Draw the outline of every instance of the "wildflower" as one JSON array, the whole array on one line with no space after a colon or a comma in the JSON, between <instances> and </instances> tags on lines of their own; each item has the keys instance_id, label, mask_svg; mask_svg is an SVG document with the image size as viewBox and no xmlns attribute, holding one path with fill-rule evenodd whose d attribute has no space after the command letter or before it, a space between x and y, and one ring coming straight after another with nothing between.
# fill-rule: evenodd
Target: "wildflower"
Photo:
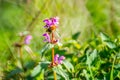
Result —
<instances>
[{"instance_id":1,"label":"wildflower","mask_svg":"<svg viewBox=\"0 0 120 80\"><path fill-rule=\"evenodd\" d=\"M32 38L32 36L31 35L27 35L24 40L25 45L26 44L30 44L30 42Z\"/></svg>"},{"instance_id":2,"label":"wildflower","mask_svg":"<svg viewBox=\"0 0 120 80\"><path fill-rule=\"evenodd\" d=\"M52 17L54 18L50 18L53 24L53 25L58 26L59 22L59 17Z\"/></svg>"},{"instance_id":3,"label":"wildflower","mask_svg":"<svg viewBox=\"0 0 120 80\"><path fill-rule=\"evenodd\" d=\"M58 41L59 40L55 39L53 31L54 33L54 31L57 27L59 23L59 17L55 17L51 18L43 20L43 21L45 24L44 28L48 29L45 31L48 32L42 35L45 37L45 40L43 41L48 42L54 44L58 42ZM52 32L53 38L50 37L50 35ZM50 40L50 38L51 38L51 39Z\"/></svg>"},{"instance_id":4,"label":"wildflower","mask_svg":"<svg viewBox=\"0 0 120 80\"><path fill-rule=\"evenodd\" d=\"M43 20L43 21L46 25L43 27L48 28L53 27L57 27L59 23L59 17L54 17L52 18Z\"/></svg>"},{"instance_id":5,"label":"wildflower","mask_svg":"<svg viewBox=\"0 0 120 80\"><path fill-rule=\"evenodd\" d=\"M59 56L57 53L54 57L54 62L57 64L62 64L62 63L65 58L64 56Z\"/></svg>"},{"instance_id":6,"label":"wildflower","mask_svg":"<svg viewBox=\"0 0 120 80\"><path fill-rule=\"evenodd\" d=\"M57 53L54 57L54 62L57 62L59 57L59 55Z\"/></svg>"},{"instance_id":7,"label":"wildflower","mask_svg":"<svg viewBox=\"0 0 120 80\"><path fill-rule=\"evenodd\" d=\"M46 25L43 27L48 28L52 25L52 21L48 19L46 19L42 22L45 22Z\"/></svg>"},{"instance_id":8,"label":"wildflower","mask_svg":"<svg viewBox=\"0 0 120 80\"><path fill-rule=\"evenodd\" d=\"M51 42L50 37L51 36L47 33L44 33L43 36L45 37L44 41L47 42Z\"/></svg>"},{"instance_id":9,"label":"wildflower","mask_svg":"<svg viewBox=\"0 0 120 80\"><path fill-rule=\"evenodd\" d=\"M53 38L53 41L51 41L50 36L48 33L44 33L43 36L45 37L44 42L48 42L54 44L55 44L60 40Z\"/></svg>"}]
</instances>

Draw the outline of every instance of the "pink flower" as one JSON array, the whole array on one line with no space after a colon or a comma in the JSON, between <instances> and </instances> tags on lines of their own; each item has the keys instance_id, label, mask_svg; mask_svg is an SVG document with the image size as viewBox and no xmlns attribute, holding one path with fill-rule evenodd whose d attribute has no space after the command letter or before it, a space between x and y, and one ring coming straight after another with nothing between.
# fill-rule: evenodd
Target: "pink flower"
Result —
<instances>
[{"instance_id":1,"label":"pink flower","mask_svg":"<svg viewBox=\"0 0 120 80\"><path fill-rule=\"evenodd\" d=\"M30 42L32 38L32 36L31 35L27 35L24 40L25 45L26 44L30 44Z\"/></svg>"},{"instance_id":2,"label":"pink flower","mask_svg":"<svg viewBox=\"0 0 120 80\"><path fill-rule=\"evenodd\" d=\"M54 57L54 62L57 62L59 57L59 55L57 53Z\"/></svg>"},{"instance_id":3,"label":"pink flower","mask_svg":"<svg viewBox=\"0 0 120 80\"><path fill-rule=\"evenodd\" d=\"M52 21L50 19L46 19L42 22L45 22L46 25L43 27L48 28L53 25Z\"/></svg>"},{"instance_id":4,"label":"pink flower","mask_svg":"<svg viewBox=\"0 0 120 80\"><path fill-rule=\"evenodd\" d=\"M48 28L49 28L53 25L58 26L59 22L59 17L54 17L52 18L43 20L43 21L46 25L43 27Z\"/></svg>"},{"instance_id":5,"label":"pink flower","mask_svg":"<svg viewBox=\"0 0 120 80\"><path fill-rule=\"evenodd\" d=\"M57 64L62 64L62 63L65 58L64 56L59 56L59 54L56 54L54 57L54 62Z\"/></svg>"},{"instance_id":6,"label":"pink flower","mask_svg":"<svg viewBox=\"0 0 120 80\"><path fill-rule=\"evenodd\" d=\"M44 33L43 36L45 37L44 41L47 42L51 42L50 37L51 36L47 33Z\"/></svg>"},{"instance_id":7,"label":"pink flower","mask_svg":"<svg viewBox=\"0 0 120 80\"><path fill-rule=\"evenodd\" d=\"M50 18L53 24L57 26L58 26L59 22L59 17L52 17L54 18Z\"/></svg>"},{"instance_id":8,"label":"pink flower","mask_svg":"<svg viewBox=\"0 0 120 80\"><path fill-rule=\"evenodd\" d=\"M62 64L62 63L65 58L64 56L60 56L58 62L58 64Z\"/></svg>"}]
</instances>

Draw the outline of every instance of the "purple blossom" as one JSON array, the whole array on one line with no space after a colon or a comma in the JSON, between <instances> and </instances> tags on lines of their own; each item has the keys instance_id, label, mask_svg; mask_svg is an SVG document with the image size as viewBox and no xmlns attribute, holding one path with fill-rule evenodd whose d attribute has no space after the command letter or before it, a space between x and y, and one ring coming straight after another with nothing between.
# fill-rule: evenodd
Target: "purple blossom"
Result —
<instances>
[{"instance_id":1,"label":"purple blossom","mask_svg":"<svg viewBox=\"0 0 120 80\"><path fill-rule=\"evenodd\" d=\"M58 64L62 64L62 63L65 58L64 56L59 56L57 53L54 57L54 62Z\"/></svg>"},{"instance_id":2,"label":"purple blossom","mask_svg":"<svg viewBox=\"0 0 120 80\"><path fill-rule=\"evenodd\" d=\"M46 25L43 27L47 28L51 27L53 25L58 26L59 22L59 17L54 17L52 18L43 20L43 21Z\"/></svg>"},{"instance_id":3,"label":"purple blossom","mask_svg":"<svg viewBox=\"0 0 120 80\"><path fill-rule=\"evenodd\" d=\"M58 26L59 22L59 17L52 17L54 18L50 18L53 24L57 26Z\"/></svg>"},{"instance_id":4,"label":"purple blossom","mask_svg":"<svg viewBox=\"0 0 120 80\"><path fill-rule=\"evenodd\" d=\"M57 62L59 57L59 55L57 53L54 57L54 62Z\"/></svg>"},{"instance_id":5,"label":"purple blossom","mask_svg":"<svg viewBox=\"0 0 120 80\"><path fill-rule=\"evenodd\" d=\"M66 58L64 56L60 56L58 62L58 64L62 64L62 61Z\"/></svg>"},{"instance_id":6,"label":"purple blossom","mask_svg":"<svg viewBox=\"0 0 120 80\"><path fill-rule=\"evenodd\" d=\"M44 42L51 42L50 37L51 36L47 33L44 33L43 36L45 37Z\"/></svg>"},{"instance_id":7,"label":"purple blossom","mask_svg":"<svg viewBox=\"0 0 120 80\"><path fill-rule=\"evenodd\" d=\"M30 44L30 42L32 38L32 36L31 35L27 35L24 40L25 45L26 44Z\"/></svg>"},{"instance_id":8,"label":"purple blossom","mask_svg":"<svg viewBox=\"0 0 120 80\"><path fill-rule=\"evenodd\" d=\"M52 21L50 19L46 19L42 22L45 22L46 25L43 27L48 28L53 25Z\"/></svg>"}]
</instances>

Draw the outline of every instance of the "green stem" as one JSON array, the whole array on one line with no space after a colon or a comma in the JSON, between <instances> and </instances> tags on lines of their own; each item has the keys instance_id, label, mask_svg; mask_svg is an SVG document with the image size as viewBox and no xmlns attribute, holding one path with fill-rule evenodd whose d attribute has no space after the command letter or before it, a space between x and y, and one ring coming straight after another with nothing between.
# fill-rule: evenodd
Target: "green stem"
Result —
<instances>
[{"instance_id":1,"label":"green stem","mask_svg":"<svg viewBox=\"0 0 120 80\"><path fill-rule=\"evenodd\" d=\"M89 69L91 77L92 77L92 80L94 80L93 74L91 68L90 64L88 64Z\"/></svg>"},{"instance_id":2,"label":"green stem","mask_svg":"<svg viewBox=\"0 0 120 80\"><path fill-rule=\"evenodd\" d=\"M55 71L53 72L54 74L54 80L57 80L57 76Z\"/></svg>"},{"instance_id":3,"label":"green stem","mask_svg":"<svg viewBox=\"0 0 120 80\"><path fill-rule=\"evenodd\" d=\"M114 65L115 61L115 57L114 56L112 67L110 76L110 80L114 80L113 77Z\"/></svg>"},{"instance_id":4,"label":"green stem","mask_svg":"<svg viewBox=\"0 0 120 80\"><path fill-rule=\"evenodd\" d=\"M22 57L23 56L22 51L22 47L18 47L18 51L20 63L22 68L23 68L23 64Z\"/></svg>"}]
</instances>

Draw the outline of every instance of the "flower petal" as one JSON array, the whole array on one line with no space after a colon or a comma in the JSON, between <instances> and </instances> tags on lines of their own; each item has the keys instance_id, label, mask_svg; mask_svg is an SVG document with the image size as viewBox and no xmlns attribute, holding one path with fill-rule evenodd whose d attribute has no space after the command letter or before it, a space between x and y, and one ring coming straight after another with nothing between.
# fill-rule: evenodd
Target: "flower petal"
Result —
<instances>
[{"instance_id":1,"label":"flower petal","mask_svg":"<svg viewBox=\"0 0 120 80\"><path fill-rule=\"evenodd\" d=\"M54 62L57 63L58 62L59 54L56 54L54 57Z\"/></svg>"},{"instance_id":2,"label":"flower petal","mask_svg":"<svg viewBox=\"0 0 120 80\"><path fill-rule=\"evenodd\" d=\"M50 37L48 33L44 33L43 36L45 37L44 41L47 42L51 42Z\"/></svg>"}]
</instances>

